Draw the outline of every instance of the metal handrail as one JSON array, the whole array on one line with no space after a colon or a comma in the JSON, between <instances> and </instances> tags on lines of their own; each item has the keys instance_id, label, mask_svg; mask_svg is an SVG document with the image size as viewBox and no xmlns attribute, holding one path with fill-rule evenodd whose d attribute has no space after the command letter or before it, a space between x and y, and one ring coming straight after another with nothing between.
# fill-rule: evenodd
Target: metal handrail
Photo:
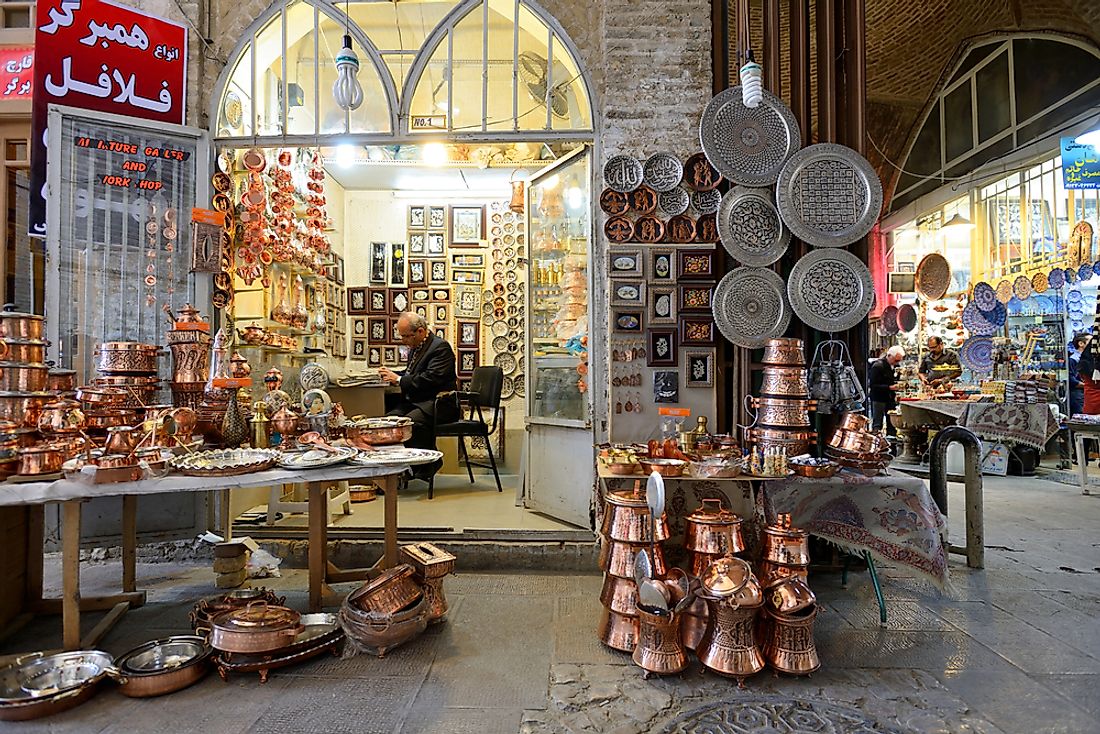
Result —
<instances>
[{"instance_id":1,"label":"metal handrail","mask_svg":"<svg viewBox=\"0 0 1100 734\"><path fill-rule=\"evenodd\" d=\"M965 488L966 547L948 545L949 552L967 556L967 566L974 568L984 568L984 514L980 438L973 432L965 427L954 425L938 431L932 441L929 450L929 479L931 496L946 519L948 512L946 452L950 443L957 442L963 444L965 456L964 478Z\"/></svg>"}]
</instances>

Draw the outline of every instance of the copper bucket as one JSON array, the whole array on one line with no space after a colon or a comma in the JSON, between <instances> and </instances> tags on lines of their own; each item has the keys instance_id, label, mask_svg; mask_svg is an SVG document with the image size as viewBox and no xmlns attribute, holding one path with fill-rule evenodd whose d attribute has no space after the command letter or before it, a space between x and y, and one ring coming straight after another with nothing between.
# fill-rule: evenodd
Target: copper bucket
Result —
<instances>
[{"instance_id":1,"label":"copper bucket","mask_svg":"<svg viewBox=\"0 0 1100 734\"><path fill-rule=\"evenodd\" d=\"M725 599L707 598L709 621L705 632L696 649L696 654L704 666L719 674L736 678L740 687L744 687L744 678L763 670L765 660L755 638L755 623L760 604L753 606L740 606Z\"/></svg>"},{"instance_id":2,"label":"copper bucket","mask_svg":"<svg viewBox=\"0 0 1100 734\"><path fill-rule=\"evenodd\" d=\"M625 579L634 579L635 555L641 551L650 552L650 544L633 544L617 541L611 541L603 543L599 558L600 568L610 574ZM651 560L654 574L656 578L663 578L667 570L661 545L656 545Z\"/></svg>"},{"instance_id":3,"label":"copper bucket","mask_svg":"<svg viewBox=\"0 0 1100 734\"><path fill-rule=\"evenodd\" d=\"M792 338L777 338L768 340L765 345L762 361L763 365L786 366L804 366L806 362L802 339Z\"/></svg>"},{"instance_id":4,"label":"copper bucket","mask_svg":"<svg viewBox=\"0 0 1100 734\"><path fill-rule=\"evenodd\" d=\"M685 548L690 551L715 555L735 554L744 551L745 547L741 532L741 518L723 508L720 498L702 499L702 506L686 518Z\"/></svg>"},{"instance_id":5,"label":"copper bucket","mask_svg":"<svg viewBox=\"0 0 1100 734\"><path fill-rule=\"evenodd\" d=\"M809 398L809 386L807 374L807 370L801 367L785 367L769 366L763 368L763 378L760 392L762 396L798 398Z\"/></svg>"},{"instance_id":6,"label":"copper bucket","mask_svg":"<svg viewBox=\"0 0 1100 734\"><path fill-rule=\"evenodd\" d=\"M776 524L767 526L764 530L762 559L779 564L804 566L809 564L810 560L808 548L808 533L804 530L791 527L789 514L779 514Z\"/></svg>"},{"instance_id":7,"label":"copper bucket","mask_svg":"<svg viewBox=\"0 0 1100 734\"><path fill-rule=\"evenodd\" d=\"M638 617L628 616L605 608L603 609L597 632L598 637L602 643L611 648L624 652L632 653L635 649L639 638L639 622Z\"/></svg>"},{"instance_id":8,"label":"copper bucket","mask_svg":"<svg viewBox=\"0 0 1100 734\"><path fill-rule=\"evenodd\" d=\"M628 492L608 492L606 498L607 505L601 530L602 534L613 540L632 543L650 543L650 515L645 495ZM662 515L657 524L656 531L656 541L663 541L669 537L669 533L666 516Z\"/></svg>"},{"instance_id":9,"label":"copper bucket","mask_svg":"<svg viewBox=\"0 0 1100 734\"><path fill-rule=\"evenodd\" d=\"M680 613L671 612L661 615L650 613L640 608L638 614L639 632L638 641L632 656L633 661L645 671L645 678L651 674L664 675L679 673L687 667L687 657L680 636Z\"/></svg>"},{"instance_id":10,"label":"copper bucket","mask_svg":"<svg viewBox=\"0 0 1100 734\"><path fill-rule=\"evenodd\" d=\"M817 606L812 606L791 616L783 616L765 608L766 629L763 654L768 664L777 671L795 675L808 675L821 668L814 641L814 621L817 614Z\"/></svg>"}]
</instances>

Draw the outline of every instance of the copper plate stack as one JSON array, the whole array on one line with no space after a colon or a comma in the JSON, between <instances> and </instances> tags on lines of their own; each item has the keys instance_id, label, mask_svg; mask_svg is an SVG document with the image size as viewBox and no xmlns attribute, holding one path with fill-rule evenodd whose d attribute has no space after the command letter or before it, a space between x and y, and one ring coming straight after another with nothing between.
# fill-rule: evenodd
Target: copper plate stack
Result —
<instances>
[{"instance_id":1,"label":"copper plate stack","mask_svg":"<svg viewBox=\"0 0 1100 734\"><path fill-rule=\"evenodd\" d=\"M816 405L810 398L803 345L801 339L779 338L766 342L763 359L764 373L760 397L751 398L757 415L752 428L745 429L745 442L757 444L762 451L771 448L784 448L790 457L806 452L816 438L809 415Z\"/></svg>"},{"instance_id":2,"label":"copper plate stack","mask_svg":"<svg viewBox=\"0 0 1100 734\"><path fill-rule=\"evenodd\" d=\"M882 436L869 430L870 422L866 415L858 413L847 413L842 418L839 426L827 443L825 450L826 455L844 467L856 470L870 477L879 475L889 464L892 459L888 443Z\"/></svg>"}]
</instances>

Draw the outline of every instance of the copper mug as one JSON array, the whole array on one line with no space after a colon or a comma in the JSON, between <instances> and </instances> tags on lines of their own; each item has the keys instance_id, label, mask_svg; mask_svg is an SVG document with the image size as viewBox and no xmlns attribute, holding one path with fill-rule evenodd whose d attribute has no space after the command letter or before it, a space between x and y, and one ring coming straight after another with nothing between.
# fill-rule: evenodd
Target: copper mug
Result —
<instances>
[{"instance_id":1,"label":"copper mug","mask_svg":"<svg viewBox=\"0 0 1100 734\"><path fill-rule=\"evenodd\" d=\"M107 439L104 448L105 453L110 454L130 454L136 447L141 438L141 433L139 429L128 426L116 426L107 429Z\"/></svg>"},{"instance_id":2,"label":"copper mug","mask_svg":"<svg viewBox=\"0 0 1100 734\"><path fill-rule=\"evenodd\" d=\"M47 444L19 449L19 475L40 475L51 474L61 471L65 458L63 451L59 448Z\"/></svg>"},{"instance_id":3,"label":"copper mug","mask_svg":"<svg viewBox=\"0 0 1100 734\"><path fill-rule=\"evenodd\" d=\"M643 669L647 678L650 674L662 675L677 674L687 667L687 657L680 635L680 612L668 611L662 614L651 613L640 607L638 613L639 634L637 643L632 656L634 663Z\"/></svg>"}]
</instances>

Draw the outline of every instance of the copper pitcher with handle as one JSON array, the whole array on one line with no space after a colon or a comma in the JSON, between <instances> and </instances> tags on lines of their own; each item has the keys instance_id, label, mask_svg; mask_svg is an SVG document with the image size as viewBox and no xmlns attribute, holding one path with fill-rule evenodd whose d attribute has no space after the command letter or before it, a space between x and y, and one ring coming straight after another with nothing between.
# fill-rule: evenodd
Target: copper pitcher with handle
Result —
<instances>
[{"instance_id":1,"label":"copper pitcher with handle","mask_svg":"<svg viewBox=\"0 0 1100 734\"><path fill-rule=\"evenodd\" d=\"M706 668L722 675L736 678L740 689L744 687L744 679L763 669L765 661L755 636L756 617L763 601L758 592L756 597L758 604L741 606L735 598L704 597L709 611L709 620L705 631L696 648L696 655Z\"/></svg>"}]
</instances>

